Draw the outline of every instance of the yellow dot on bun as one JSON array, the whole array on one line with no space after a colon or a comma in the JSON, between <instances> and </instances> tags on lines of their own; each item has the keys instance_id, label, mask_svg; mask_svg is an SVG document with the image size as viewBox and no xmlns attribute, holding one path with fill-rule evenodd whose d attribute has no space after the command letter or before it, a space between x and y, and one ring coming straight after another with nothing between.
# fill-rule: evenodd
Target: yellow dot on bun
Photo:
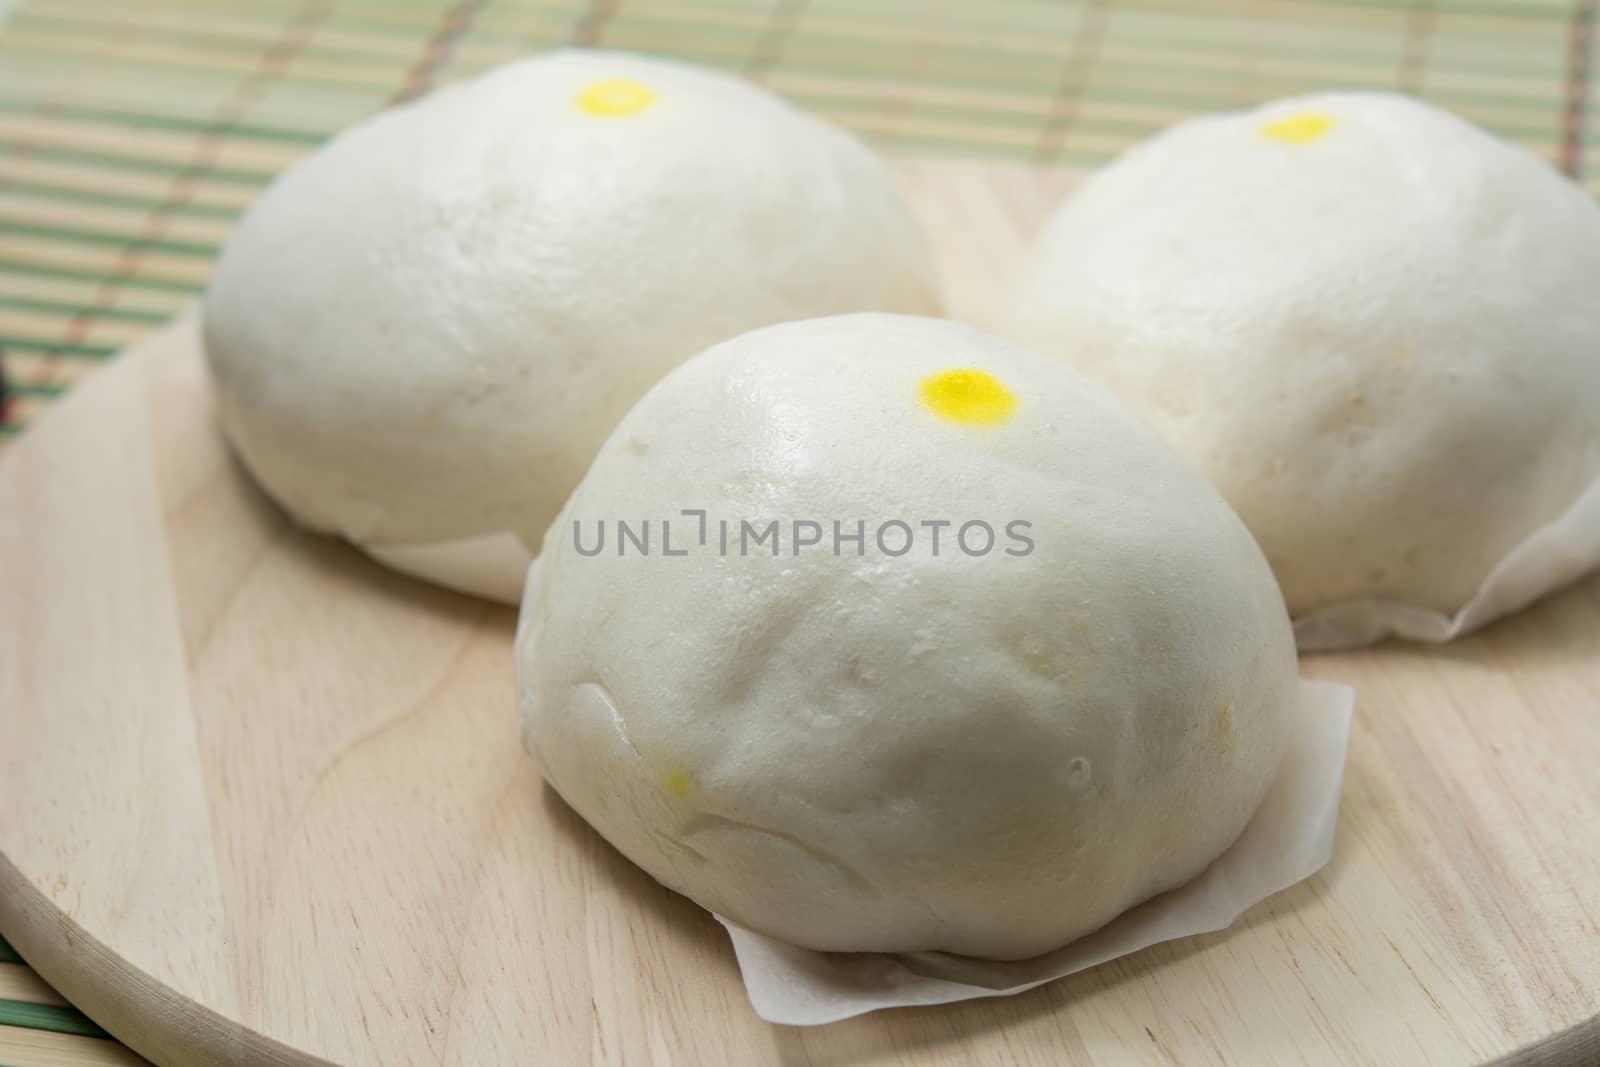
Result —
<instances>
[{"instance_id":1,"label":"yellow dot on bun","mask_svg":"<svg viewBox=\"0 0 1600 1067\"><path fill-rule=\"evenodd\" d=\"M693 777L691 773L683 770L674 770L664 776L661 783L665 791L676 797L684 797L689 791L693 783Z\"/></svg>"},{"instance_id":2,"label":"yellow dot on bun","mask_svg":"<svg viewBox=\"0 0 1600 1067\"><path fill-rule=\"evenodd\" d=\"M1260 132L1265 138L1286 143L1299 144L1311 143L1327 135L1338 123L1334 118L1326 114L1311 112L1304 112L1290 115L1272 122L1262 127Z\"/></svg>"},{"instance_id":3,"label":"yellow dot on bun","mask_svg":"<svg viewBox=\"0 0 1600 1067\"><path fill-rule=\"evenodd\" d=\"M599 117L617 117L635 115L650 107L657 99L656 92L644 84L625 78L615 78L592 83L580 91L575 100L578 109L587 114Z\"/></svg>"},{"instance_id":4,"label":"yellow dot on bun","mask_svg":"<svg viewBox=\"0 0 1600 1067\"><path fill-rule=\"evenodd\" d=\"M1002 424L1012 418L1017 402L1015 396L996 378L984 371L975 369L952 369L931 375L920 382L920 394L923 405L945 420L971 425L990 426Z\"/></svg>"}]
</instances>

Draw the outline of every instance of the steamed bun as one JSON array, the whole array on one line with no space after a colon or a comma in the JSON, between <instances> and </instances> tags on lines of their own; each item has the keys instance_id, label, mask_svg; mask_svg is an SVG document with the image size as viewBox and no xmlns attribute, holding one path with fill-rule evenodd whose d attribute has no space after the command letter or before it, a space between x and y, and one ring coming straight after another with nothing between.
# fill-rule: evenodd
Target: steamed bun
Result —
<instances>
[{"instance_id":1,"label":"steamed bun","mask_svg":"<svg viewBox=\"0 0 1600 1067\"><path fill-rule=\"evenodd\" d=\"M1285 606L1257 546L1217 493L1105 391L1058 364L956 323L887 315L855 315L770 327L717 346L668 375L620 423L548 535L524 603L516 655L525 739L551 785L594 827L657 880L741 924L798 946L835 951L943 950L1002 960L1035 956L1094 930L1137 902L1192 879L1235 840L1263 797L1286 745L1297 668Z\"/></svg>"},{"instance_id":2,"label":"steamed bun","mask_svg":"<svg viewBox=\"0 0 1600 1067\"><path fill-rule=\"evenodd\" d=\"M880 162L858 139L733 76L624 53L565 51L516 62L358 124L283 174L251 208L227 244L205 300L204 339L227 434L259 482L302 522L377 550L508 532L533 547L617 420L663 373L710 344L763 324L848 310L934 311L938 305L923 239ZM515 601L526 555L504 587L487 592Z\"/></svg>"},{"instance_id":3,"label":"steamed bun","mask_svg":"<svg viewBox=\"0 0 1600 1067\"><path fill-rule=\"evenodd\" d=\"M1537 529L1563 515L1600 473L1600 211L1589 197L1535 157L1414 99L1384 94L1329 94L1282 101L1254 111L1185 122L1142 145L1088 180L1052 217L1016 290L1007 332L1104 383L1153 424L1220 489L1262 544L1295 617L1369 597L1451 615L1468 602L1499 561Z\"/></svg>"}]
</instances>

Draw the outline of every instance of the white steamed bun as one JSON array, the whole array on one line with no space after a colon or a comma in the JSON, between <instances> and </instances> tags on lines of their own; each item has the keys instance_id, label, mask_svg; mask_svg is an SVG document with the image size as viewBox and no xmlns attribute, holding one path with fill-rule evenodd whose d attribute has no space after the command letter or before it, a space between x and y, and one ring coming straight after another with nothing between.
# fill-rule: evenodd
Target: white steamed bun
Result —
<instances>
[{"instance_id":1,"label":"white steamed bun","mask_svg":"<svg viewBox=\"0 0 1600 1067\"><path fill-rule=\"evenodd\" d=\"M1154 425L1221 490L1261 543L1295 617L1369 597L1451 614L1468 602L1499 561L1537 529L1564 514L1600 473L1600 211L1588 196L1535 157L1428 105L1397 95L1340 93L1284 100L1254 111L1188 121L1140 146L1084 183L1052 217L1017 288L1007 332L1106 384Z\"/></svg>"},{"instance_id":2,"label":"white steamed bun","mask_svg":"<svg viewBox=\"0 0 1600 1067\"><path fill-rule=\"evenodd\" d=\"M251 208L225 248L204 305L204 339L228 436L264 487L304 523L375 549L509 533L534 546L618 418L667 370L712 343L768 323L849 310L935 311L937 301L923 240L880 162L858 139L737 78L673 62L614 52L563 51L520 61L361 122L283 174ZM486 592L515 601L526 557L505 586Z\"/></svg>"},{"instance_id":3,"label":"white steamed bun","mask_svg":"<svg viewBox=\"0 0 1600 1067\"><path fill-rule=\"evenodd\" d=\"M1212 488L1104 390L1052 361L955 323L886 315L855 315L770 327L715 347L668 375L621 422L548 535L525 601L516 653L525 738L551 784L594 827L659 881L749 928L818 950L941 950L1000 959L1031 957L1093 931L1132 905L1193 878L1236 839L1264 795L1285 746L1297 671L1287 614L1268 567L1247 531ZM651 553L637 549L647 519Z\"/></svg>"}]
</instances>

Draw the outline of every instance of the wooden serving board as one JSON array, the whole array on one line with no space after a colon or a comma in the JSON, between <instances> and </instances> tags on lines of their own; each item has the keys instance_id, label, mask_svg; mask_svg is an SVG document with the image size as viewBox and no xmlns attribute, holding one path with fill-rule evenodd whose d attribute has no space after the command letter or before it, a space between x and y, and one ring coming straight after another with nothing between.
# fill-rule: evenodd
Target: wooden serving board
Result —
<instances>
[{"instance_id":1,"label":"wooden serving board","mask_svg":"<svg viewBox=\"0 0 1600 1067\"><path fill-rule=\"evenodd\" d=\"M121 1039L157 1063L546 1064L1472 1064L1534 1044L1545 1062L1592 1062L1600 1048L1600 628L1600 578L1443 650L1401 646L1307 660L1306 674L1352 683L1359 694L1335 857L1320 875L1255 907L1230 931L1159 946L1014 998L888 1012L812 1030L767 1026L747 1006L727 938L706 913L636 871L544 788L517 743L510 658L514 614L386 573L346 546L297 531L232 462L214 426L192 327L180 324L94 375L0 459L0 929L50 983ZM1072 178L1065 173L933 162L905 166L907 187L936 228L941 262L961 313L980 316L1014 262L1023 236Z\"/></svg>"}]
</instances>

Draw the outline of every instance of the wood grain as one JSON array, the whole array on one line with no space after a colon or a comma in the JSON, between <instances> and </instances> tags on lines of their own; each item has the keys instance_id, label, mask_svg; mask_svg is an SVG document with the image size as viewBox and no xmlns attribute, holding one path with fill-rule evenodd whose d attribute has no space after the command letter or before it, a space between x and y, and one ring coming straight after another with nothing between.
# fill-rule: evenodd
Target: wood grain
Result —
<instances>
[{"instance_id":1,"label":"wood grain","mask_svg":"<svg viewBox=\"0 0 1600 1067\"><path fill-rule=\"evenodd\" d=\"M62 1006L67 1003L26 966L19 964L0 964L0 999L32 1004L52 1006Z\"/></svg>"},{"instance_id":2,"label":"wood grain","mask_svg":"<svg viewBox=\"0 0 1600 1067\"><path fill-rule=\"evenodd\" d=\"M147 1062L116 1042L100 1038L92 1038L0 1025L0 1062L10 1067L145 1067Z\"/></svg>"},{"instance_id":3,"label":"wood grain","mask_svg":"<svg viewBox=\"0 0 1600 1067\"><path fill-rule=\"evenodd\" d=\"M0 584L15 609L0 620L0 928L43 976L111 1032L157 1063L550 1064L1472 1064L1529 1047L1592 1049L1600 994L1600 713L1600 578L1442 651L1401 646L1307 660L1306 674L1353 683L1359 697L1335 858L1322 874L1255 907L1230 931L1153 948L1017 997L879 1014L815 1030L767 1026L748 1009L726 937L707 915L634 870L543 787L517 745L509 656L514 614L387 574L348 548L298 531L242 476L213 427L192 328L180 325L96 373L0 458ZM982 320L1016 261L1022 237L1072 179L1067 172L931 160L903 168L906 187L936 233L938 261L962 315Z\"/></svg>"}]
</instances>

